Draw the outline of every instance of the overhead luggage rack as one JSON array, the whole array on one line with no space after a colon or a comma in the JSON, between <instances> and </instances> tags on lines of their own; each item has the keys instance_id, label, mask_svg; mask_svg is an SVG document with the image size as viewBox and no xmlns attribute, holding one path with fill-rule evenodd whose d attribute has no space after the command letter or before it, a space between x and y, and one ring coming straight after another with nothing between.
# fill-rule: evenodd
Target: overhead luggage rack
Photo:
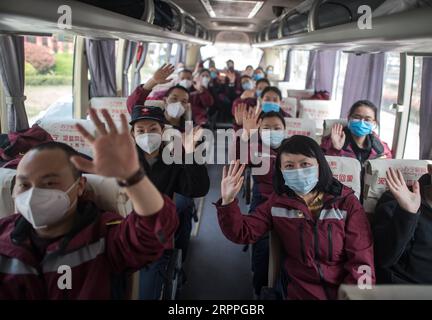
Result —
<instances>
[{"instance_id":1,"label":"overhead luggage rack","mask_svg":"<svg viewBox=\"0 0 432 320\"><path fill-rule=\"evenodd\" d=\"M98 39L121 38L136 41L163 42L188 42L203 45L212 43L206 39L196 37L197 32L195 19L183 11L177 6L169 1L158 1L166 4L163 8L170 8L172 12L168 12L166 17L158 16L153 1L143 1L146 5L143 11L139 13L146 21L116 12L101 8L91 4L70 0L59 2L55 0L38 0L37 7L34 6L34 1L28 0L16 0L11 2L7 1L0 2L0 33L7 34L29 34L48 35L56 33L68 33ZM69 6L71 15L71 25L66 26L60 18L64 13L60 7ZM172 18L172 23L167 29L154 24L165 20L168 16ZM184 25L193 20L189 27ZM203 31L198 35L205 35ZM36 31L34 25L38 26Z\"/></svg>"}]
</instances>

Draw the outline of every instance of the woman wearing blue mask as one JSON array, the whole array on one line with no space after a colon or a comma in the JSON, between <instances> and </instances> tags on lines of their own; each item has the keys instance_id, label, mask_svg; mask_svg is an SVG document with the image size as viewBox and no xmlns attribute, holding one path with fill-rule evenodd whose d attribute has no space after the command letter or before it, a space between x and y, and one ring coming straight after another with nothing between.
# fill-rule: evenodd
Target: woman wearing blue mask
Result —
<instances>
[{"instance_id":1,"label":"woman wearing blue mask","mask_svg":"<svg viewBox=\"0 0 432 320\"><path fill-rule=\"evenodd\" d=\"M380 139L374 131L377 125L377 107L371 102L367 100L360 100L353 104L349 112L348 119L348 124L345 128L340 124L335 124L332 128L331 134L322 140L321 147L326 155L349 157L358 159L362 165L369 159L384 158L393 158L391 151L387 144Z\"/></svg>"},{"instance_id":2,"label":"woman wearing blue mask","mask_svg":"<svg viewBox=\"0 0 432 320\"><path fill-rule=\"evenodd\" d=\"M286 137L286 124L282 115L279 112L257 113L261 110L250 109L250 111L245 113L243 119L243 133L241 139L242 143L248 143L248 148L241 149L240 140L239 138L236 149L237 155L237 159L241 159L241 150L247 150L248 154L245 158L251 157L251 151L257 151L264 161L269 161L269 170L265 173L252 175L253 180L252 197L249 212L254 212L257 207L268 199L273 192L273 180L275 164L278 149L282 142ZM267 285L269 252L269 240L267 233L252 246L252 260L253 284L256 296L259 296L262 287ZM251 134L258 134L258 138L255 143L249 141L255 141L251 139ZM247 164L253 168L253 163L250 159Z\"/></svg>"},{"instance_id":3,"label":"woman wearing blue mask","mask_svg":"<svg viewBox=\"0 0 432 320\"><path fill-rule=\"evenodd\" d=\"M278 87L270 86L268 87L267 87L262 91L261 96L259 100L261 108L263 112L279 112L285 117L290 117L290 115L283 110L281 108L282 98L282 94Z\"/></svg>"},{"instance_id":4,"label":"woman wearing blue mask","mask_svg":"<svg viewBox=\"0 0 432 320\"><path fill-rule=\"evenodd\" d=\"M243 180L242 173L245 167L238 162L231 164L229 168L225 167L221 184L221 198L216 204L220 226L225 236L234 243L245 244L254 243L270 230L280 238L283 254L281 271L288 280L283 286L285 299L336 299L339 286L343 284L356 284L366 276L372 285L375 282L372 235L367 217L353 190L343 185L334 178L323 153L318 144L311 138L304 136L294 136L284 140L277 153L274 178L274 191L268 200L255 209L252 215L242 215L236 197L241 188Z\"/></svg>"}]
</instances>

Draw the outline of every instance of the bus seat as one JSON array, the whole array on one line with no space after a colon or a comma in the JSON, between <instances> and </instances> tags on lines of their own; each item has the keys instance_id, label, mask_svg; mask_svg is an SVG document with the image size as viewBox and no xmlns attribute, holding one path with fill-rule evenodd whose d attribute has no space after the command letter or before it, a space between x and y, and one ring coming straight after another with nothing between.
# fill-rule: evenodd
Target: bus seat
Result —
<instances>
[{"instance_id":1,"label":"bus seat","mask_svg":"<svg viewBox=\"0 0 432 320\"><path fill-rule=\"evenodd\" d=\"M288 114L293 118L296 118L297 116L297 106L298 102L296 98L291 97L287 97L282 100L281 106L282 110L286 112Z\"/></svg>"},{"instance_id":2,"label":"bus seat","mask_svg":"<svg viewBox=\"0 0 432 320\"><path fill-rule=\"evenodd\" d=\"M360 200L361 188L361 164L358 160L354 158L344 157L330 156L326 156L326 159L332 171L335 178L342 183L347 186L354 190L356 196Z\"/></svg>"},{"instance_id":3,"label":"bus seat","mask_svg":"<svg viewBox=\"0 0 432 320\"><path fill-rule=\"evenodd\" d=\"M126 103L127 99L126 97L97 97L90 100L90 106L96 110L107 109L108 112L113 119L115 123L120 123L120 115L125 113L128 123L130 120L130 115L129 115ZM104 121L104 117L101 117L101 120Z\"/></svg>"},{"instance_id":4,"label":"bus seat","mask_svg":"<svg viewBox=\"0 0 432 320\"><path fill-rule=\"evenodd\" d=\"M295 135L302 135L310 137L316 140L317 139L316 134L316 124L314 120L306 118L300 119L302 118L285 118L286 128L287 133L288 137Z\"/></svg>"},{"instance_id":5,"label":"bus seat","mask_svg":"<svg viewBox=\"0 0 432 320\"><path fill-rule=\"evenodd\" d=\"M348 120L346 119L324 119L323 126L323 137L327 136L331 134L331 128L332 128L334 124L339 123L344 126L344 127L348 125Z\"/></svg>"},{"instance_id":6,"label":"bus seat","mask_svg":"<svg viewBox=\"0 0 432 320\"><path fill-rule=\"evenodd\" d=\"M151 107L158 107L162 109L163 111L165 108L165 102L162 100L156 100L148 99L144 101L144 106Z\"/></svg>"},{"instance_id":7,"label":"bus seat","mask_svg":"<svg viewBox=\"0 0 432 320\"><path fill-rule=\"evenodd\" d=\"M79 123L92 134L96 133L95 132L95 126L91 120L63 119L44 119L40 121L37 124L50 134L54 141L62 142L70 146L79 152L88 156L92 157L92 150L90 145L82 136L75 127L75 124Z\"/></svg>"},{"instance_id":8,"label":"bus seat","mask_svg":"<svg viewBox=\"0 0 432 320\"><path fill-rule=\"evenodd\" d=\"M300 106L300 111L299 118L305 118L314 119L316 122L316 124L319 134L322 134L323 130L323 120L328 119L334 119L339 117L340 111L340 107L338 107L336 102L331 100L300 100L299 104Z\"/></svg>"},{"instance_id":9,"label":"bus seat","mask_svg":"<svg viewBox=\"0 0 432 320\"><path fill-rule=\"evenodd\" d=\"M106 211L115 212L125 216L132 211L132 203L123 189L119 187L115 179L116 178L109 178L91 174L85 174L82 176L86 177L87 181L85 192L83 196L85 199L93 201L99 209ZM16 170L10 169L0 168L1 194L2 200L0 204L0 218L13 213L14 213L14 206L12 197L12 193L15 180Z\"/></svg>"},{"instance_id":10,"label":"bus seat","mask_svg":"<svg viewBox=\"0 0 432 320\"><path fill-rule=\"evenodd\" d=\"M116 212L125 217L127 215L132 211L132 202L128 197L124 189L118 186L115 178L109 178L92 174L85 174L82 176L86 177L87 181L85 195L95 203L97 207L105 211Z\"/></svg>"},{"instance_id":11,"label":"bus seat","mask_svg":"<svg viewBox=\"0 0 432 320\"><path fill-rule=\"evenodd\" d=\"M12 197L12 193L15 181L16 170L4 168L0 168L0 219L14 213L15 212L14 205L14 201Z\"/></svg>"},{"instance_id":12,"label":"bus seat","mask_svg":"<svg viewBox=\"0 0 432 320\"><path fill-rule=\"evenodd\" d=\"M363 192L363 205L367 213L373 213L377 202L383 193L387 190L386 183L386 172L389 167L401 170L407 185L411 185L423 175L428 172L428 164L432 164L432 160L413 160L391 159L377 159L373 160L368 160L365 164L364 189Z\"/></svg>"},{"instance_id":13,"label":"bus seat","mask_svg":"<svg viewBox=\"0 0 432 320\"><path fill-rule=\"evenodd\" d=\"M360 289L358 285L349 285L343 284L339 287L338 296L338 300L430 300L432 296L432 286L423 284L419 285L409 285L405 284L399 285L374 285L370 290Z\"/></svg>"},{"instance_id":14,"label":"bus seat","mask_svg":"<svg viewBox=\"0 0 432 320\"><path fill-rule=\"evenodd\" d=\"M288 89L287 92L288 97L292 97L298 99L307 99L313 96L315 92L314 91L313 89L300 90L294 89Z\"/></svg>"}]
</instances>

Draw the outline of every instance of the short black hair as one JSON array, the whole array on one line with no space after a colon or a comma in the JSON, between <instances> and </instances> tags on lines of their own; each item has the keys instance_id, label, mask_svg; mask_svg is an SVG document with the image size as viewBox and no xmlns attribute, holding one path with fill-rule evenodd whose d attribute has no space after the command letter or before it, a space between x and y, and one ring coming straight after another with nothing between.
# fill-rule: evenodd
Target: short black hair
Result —
<instances>
[{"instance_id":1,"label":"short black hair","mask_svg":"<svg viewBox=\"0 0 432 320\"><path fill-rule=\"evenodd\" d=\"M280 112L271 111L269 112L261 112L260 117L258 117L262 120L263 119L276 117L280 119L282 122L285 129L286 127L286 123L283 114Z\"/></svg>"},{"instance_id":2,"label":"short black hair","mask_svg":"<svg viewBox=\"0 0 432 320\"><path fill-rule=\"evenodd\" d=\"M269 80L266 78L262 78L256 81L256 86L257 86L261 83L265 82L269 86L271 85Z\"/></svg>"},{"instance_id":3,"label":"short black hair","mask_svg":"<svg viewBox=\"0 0 432 320\"><path fill-rule=\"evenodd\" d=\"M184 68L186 69L181 70L179 73L179 74L183 72L184 72L188 73L193 74L192 70L188 69Z\"/></svg>"},{"instance_id":4,"label":"short black hair","mask_svg":"<svg viewBox=\"0 0 432 320\"><path fill-rule=\"evenodd\" d=\"M71 168L74 178L77 179L82 176L82 172L76 168L72 162L71 163L70 158L73 156L79 156L87 159L91 158L77 151L70 146L64 143L55 141L48 141L50 142L45 142L36 146L32 147L29 151L33 151L54 150L59 150L63 152L66 156L68 160L68 162Z\"/></svg>"},{"instance_id":5,"label":"short black hair","mask_svg":"<svg viewBox=\"0 0 432 320\"><path fill-rule=\"evenodd\" d=\"M241 75L240 80L240 81L245 78L249 79L249 80L253 79L248 75L244 74L245 75Z\"/></svg>"},{"instance_id":6,"label":"short black hair","mask_svg":"<svg viewBox=\"0 0 432 320\"><path fill-rule=\"evenodd\" d=\"M187 93L189 97L189 91L184 87L180 85L176 85L168 89L166 93L165 92L165 97L168 97L171 93L173 90L178 89L183 91Z\"/></svg>"},{"instance_id":7,"label":"short black hair","mask_svg":"<svg viewBox=\"0 0 432 320\"><path fill-rule=\"evenodd\" d=\"M279 97L281 101L282 99L282 94L279 88L278 88L274 86L268 86L270 87L266 87L262 92L261 97L264 97L265 94L269 92L273 92L277 94Z\"/></svg>"},{"instance_id":8,"label":"short black hair","mask_svg":"<svg viewBox=\"0 0 432 320\"><path fill-rule=\"evenodd\" d=\"M231 59L230 59L225 62L227 63L232 62L233 63L235 62Z\"/></svg>"},{"instance_id":9,"label":"short black hair","mask_svg":"<svg viewBox=\"0 0 432 320\"><path fill-rule=\"evenodd\" d=\"M253 66L251 65L247 65L245 69L252 68L253 70Z\"/></svg>"},{"instance_id":10,"label":"short black hair","mask_svg":"<svg viewBox=\"0 0 432 320\"><path fill-rule=\"evenodd\" d=\"M211 73L209 69L204 68L199 71L199 75L201 75L205 72L209 73L210 76L210 72Z\"/></svg>"},{"instance_id":11,"label":"short black hair","mask_svg":"<svg viewBox=\"0 0 432 320\"><path fill-rule=\"evenodd\" d=\"M322 150L316 141L310 137L299 135L295 135L284 140L278 150L275 167L275 172L273 178L273 183L276 193L281 194L288 192L293 192L285 183L280 167L281 167L281 156L283 153L300 154L317 160L319 167L319 176L317 184L313 190L320 192L327 192L333 181L333 174Z\"/></svg>"},{"instance_id":12,"label":"short black hair","mask_svg":"<svg viewBox=\"0 0 432 320\"><path fill-rule=\"evenodd\" d=\"M375 119L376 122L378 118L378 110L375 104L368 100L359 100L352 105L349 111L348 117L351 117L354 113L358 107L365 106L373 110Z\"/></svg>"}]
</instances>

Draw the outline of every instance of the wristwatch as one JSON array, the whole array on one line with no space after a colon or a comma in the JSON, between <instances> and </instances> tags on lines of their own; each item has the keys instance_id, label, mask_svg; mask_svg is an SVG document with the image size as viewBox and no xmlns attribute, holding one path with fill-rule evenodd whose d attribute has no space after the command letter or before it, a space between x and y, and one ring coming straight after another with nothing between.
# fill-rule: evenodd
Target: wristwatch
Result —
<instances>
[{"instance_id":1,"label":"wristwatch","mask_svg":"<svg viewBox=\"0 0 432 320\"><path fill-rule=\"evenodd\" d=\"M121 180L117 179L117 182L120 187L130 187L136 184L142 180L146 175L146 173L143 167L140 167L138 171L126 180Z\"/></svg>"}]
</instances>

